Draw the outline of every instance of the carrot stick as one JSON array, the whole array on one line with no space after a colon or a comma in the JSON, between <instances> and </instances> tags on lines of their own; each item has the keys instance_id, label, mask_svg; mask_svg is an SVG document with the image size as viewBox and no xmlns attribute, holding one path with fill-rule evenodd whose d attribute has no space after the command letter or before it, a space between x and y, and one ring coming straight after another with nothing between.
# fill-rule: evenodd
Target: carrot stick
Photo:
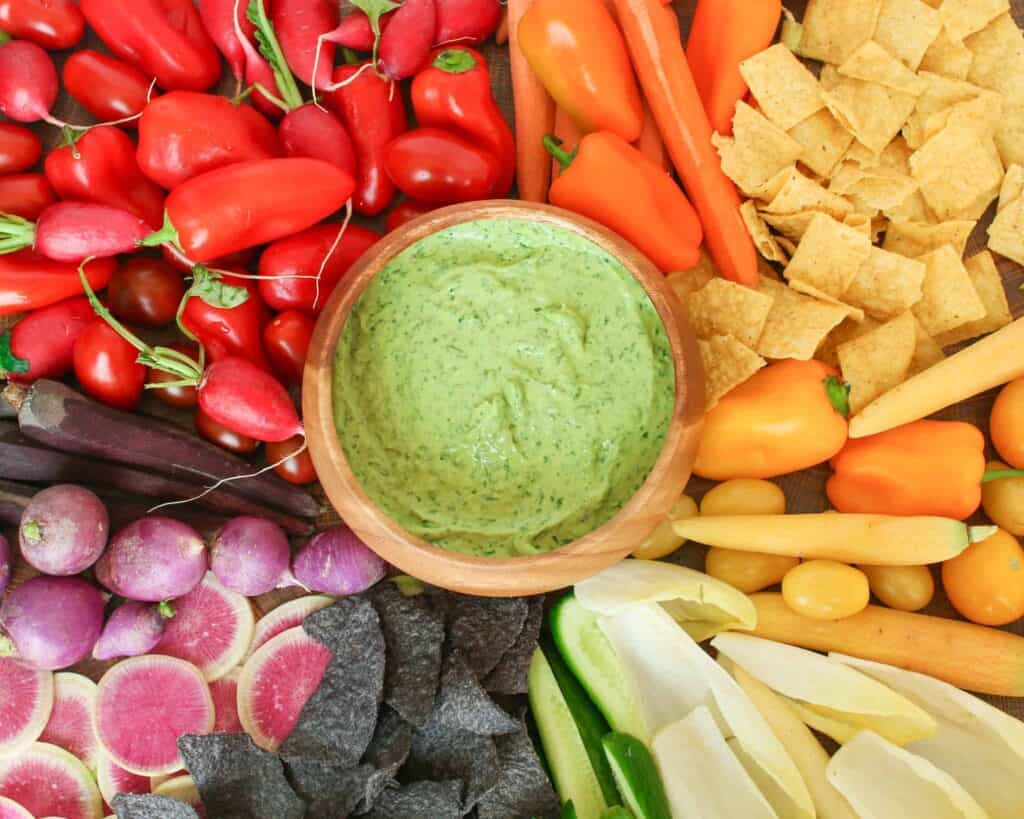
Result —
<instances>
[{"instance_id":1,"label":"carrot stick","mask_svg":"<svg viewBox=\"0 0 1024 819\"><path fill-rule=\"evenodd\" d=\"M722 170L719 158L711 142L712 131L683 50L678 20L673 9L662 4L661 0L615 0L618 17L636 71L666 147L704 226L705 238L715 265L725 279L755 287L758 280L757 253L740 215L740 196Z\"/></svg>"},{"instance_id":2,"label":"carrot stick","mask_svg":"<svg viewBox=\"0 0 1024 819\"><path fill-rule=\"evenodd\" d=\"M634 144L637 149L668 172L672 166L658 127L649 105L644 100L644 114L643 129L639 138Z\"/></svg>"},{"instance_id":3,"label":"carrot stick","mask_svg":"<svg viewBox=\"0 0 1024 819\"><path fill-rule=\"evenodd\" d=\"M556 138L560 139L563 149L571 152L579 143L582 135L579 129L568 113L559 107L556 110L553 134ZM562 171L561 163L557 160L552 160L552 179L556 178Z\"/></svg>"},{"instance_id":4,"label":"carrot stick","mask_svg":"<svg viewBox=\"0 0 1024 819\"><path fill-rule=\"evenodd\" d=\"M509 0L507 8L512 82L514 98L517 153L518 194L522 200L541 203L546 202L551 175L551 159L543 144L543 138L551 133L554 126L555 114L555 103L530 67L518 44L518 27L521 19L532 3L532 0Z\"/></svg>"},{"instance_id":5,"label":"carrot stick","mask_svg":"<svg viewBox=\"0 0 1024 819\"><path fill-rule=\"evenodd\" d=\"M495 33L495 40L498 45L503 45L509 40L509 28L507 8L503 10L500 23Z\"/></svg>"}]
</instances>

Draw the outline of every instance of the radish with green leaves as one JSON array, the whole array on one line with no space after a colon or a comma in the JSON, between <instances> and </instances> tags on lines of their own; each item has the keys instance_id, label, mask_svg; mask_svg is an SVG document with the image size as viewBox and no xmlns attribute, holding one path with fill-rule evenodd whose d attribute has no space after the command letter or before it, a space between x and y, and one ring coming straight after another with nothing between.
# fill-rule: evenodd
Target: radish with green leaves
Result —
<instances>
[{"instance_id":1,"label":"radish with green leaves","mask_svg":"<svg viewBox=\"0 0 1024 819\"><path fill-rule=\"evenodd\" d=\"M43 490L32 498L22 516L19 532L21 554L30 565L47 575L68 576L83 572L98 560L106 545L109 532L109 518L105 504L92 492L75 484L60 484Z\"/></svg>"},{"instance_id":2,"label":"radish with green leaves","mask_svg":"<svg viewBox=\"0 0 1024 819\"><path fill-rule=\"evenodd\" d=\"M335 56L333 44L328 43L319 49L320 62L317 62L319 36L336 28L338 21L338 5L336 0L273 0L271 7L271 18L282 51L292 72L305 81L318 88L323 88L330 84Z\"/></svg>"},{"instance_id":3,"label":"radish with green leaves","mask_svg":"<svg viewBox=\"0 0 1024 819\"><path fill-rule=\"evenodd\" d=\"M156 647L163 636L170 618L174 616L175 610L170 602L150 603L129 600L120 606L110 615L92 652L93 658L102 661L143 655L148 653Z\"/></svg>"},{"instance_id":4,"label":"radish with green leaves","mask_svg":"<svg viewBox=\"0 0 1024 819\"><path fill-rule=\"evenodd\" d=\"M93 730L92 721L97 685L90 679L80 674L68 672L60 672L54 675L55 696L52 710L47 724L40 736L38 741L58 746L69 752L86 765L91 772L96 773L101 753Z\"/></svg>"},{"instance_id":5,"label":"radish with green leaves","mask_svg":"<svg viewBox=\"0 0 1024 819\"><path fill-rule=\"evenodd\" d=\"M0 690L4 694L0 701L0 758L16 755L36 741L47 724L54 702L54 675L49 671L34 668L12 657L0 657Z\"/></svg>"},{"instance_id":6,"label":"radish with green leaves","mask_svg":"<svg viewBox=\"0 0 1024 819\"><path fill-rule=\"evenodd\" d=\"M219 581L227 588L249 597L256 597L278 588L296 584L289 570L291 551L286 533L278 524L266 518L243 516L229 521L214 537L211 542L210 568Z\"/></svg>"},{"instance_id":7,"label":"radish with green leaves","mask_svg":"<svg viewBox=\"0 0 1024 819\"><path fill-rule=\"evenodd\" d=\"M364 591L384 578L386 571L386 563L367 546L344 523L331 527L316 535L297 553L293 561L292 572L298 583L311 591L338 596L356 594Z\"/></svg>"},{"instance_id":8,"label":"radish with green leaves","mask_svg":"<svg viewBox=\"0 0 1024 819\"><path fill-rule=\"evenodd\" d=\"M336 598L325 595L306 595L282 604L267 613L257 622L252 644L249 650L249 656L279 634L302 624L309 615L334 603Z\"/></svg>"},{"instance_id":9,"label":"radish with green leaves","mask_svg":"<svg viewBox=\"0 0 1024 819\"><path fill-rule=\"evenodd\" d=\"M0 795L10 799L25 807L34 817L60 817L64 819L99 819L103 816L101 796L93 777L83 763L63 749L51 744L38 742L17 756L0 758Z\"/></svg>"}]
</instances>

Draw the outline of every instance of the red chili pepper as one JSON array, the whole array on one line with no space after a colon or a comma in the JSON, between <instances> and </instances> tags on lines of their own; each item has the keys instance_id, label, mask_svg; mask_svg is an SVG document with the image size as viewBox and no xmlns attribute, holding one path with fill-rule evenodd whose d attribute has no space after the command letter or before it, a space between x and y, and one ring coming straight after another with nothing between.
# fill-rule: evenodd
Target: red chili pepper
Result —
<instances>
[{"instance_id":1,"label":"red chili pepper","mask_svg":"<svg viewBox=\"0 0 1024 819\"><path fill-rule=\"evenodd\" d=\"M56 197L50 184L42 174L28 173L4 176L0 176L0 213L7 213L31 220L36 220L45 208L54 202Z\"/></svg>"},{"instance_id":2,"label":"red chili pepper","mask_svg":"<svg viewBox=\"0 0 1024 819\"><path fill-rule=\"evenodd\" d=\"M307 355L316 321L306 314L298 311L284 311L277 316L263 329L263 343L275 371L286 386L301 385Z\"/></svg>"},{"instance_id":3,"label":"red chili pepper","mask_svg":"<svg viewBox=\"0 0 1024 819\"><path fill-rule=\"evenodd\" d=\"M435 128L421 128L402 135L388 145L385 156L385 166L388 174L397 187L413 199L440 204L447 204L485 199L492 194L502 169L498 158L484 149L455 134Z\"/></svg>"},{"instance_id":4,"label":"red chili pepper","mask_svg":"<svg viewBox=\"0 0 1024 819\"><path fill-rule=\"evenodd\" d=\"M342 124L335 115L309 103L287 113L282 120L278 129L286 156L315 158L330 162L354 177L358 171L352 140Z\"/></svg>"},{"instance_id":5,"label":"red chili pepper","mask_svg":"<svg viewBox=\"0 0 1024 819\"><path fill-rule=\"evenodd\" d=\"M275 0L271 5L271 18L282 51L292 72L308 85L313 85L318 37L335 29L339 22L338 3L334 0ZM315 86L320 89L331 83L331 71L335 57L335 45L326 41L320 47L319 63L316 67Z\"/></svg>"},{"instance_id":6,"label":"red chili pepper","mask_svg":"<svg viewBox=\"0 0 1024 819\"><path fill-rule=\"evenodd\" d=\"M61 198L100 204L125 210L142 219L155 229L162 224L164 193L160 188L144 176L137 163L135 145L127 134L115 127L98 127L85 132L74 145L66 145L50 152L46 158L44 167L47 178Z\"/></svg>"},{"instance_id":7,"label":"red chili pepper","mask_svg":"<svg viewBox=\"0 0 1024 819\"><path fill-rule=\"evenodd\" d=\"M343 65L336 69L333 79L335 83L352 80L349 84L325 96L327 104L342 121L353 141L357 157L358 175L353 204L357 213L372 216L381 213L395 197L396 189L384 169L384 156L386 145L408 129L405 106L398 88L363 65ZM361 71L360 75L353 80L354 75Z\"/></svg>"},{"instance_id":8,"label":"red chili pepper","mask_svg":"<svg viewBox=\"0 0 1024 819\"><path fill-rule=\"evenodd\" d=\"M504 197L511 189L516 169L516 148L512 131L492 95L490 72L482 54L466 47L452 46L433 52L429 65L417 74L412 84L412 102L418 123L422 126L456 131L495 155L501 163L501 173L493 193Z\"/></svg>"},{"instance_id":9,"label":"red chili pepper","mask_svg":"<svg viewBox=\"0 0 1024 819\"><path fill-rule=\"evenodd\" d=\"M132 65L90 48L74 52L67 60L62 70L62 81L68 93L96 118L104 121L123 120L139 114L146 105L151 81L144 73ZM135 128L136 120L129 120L125 124Z\"/></svg>"},{"instance_id":10,"label":"red chili pepper","mask_svg":"<svg viewBox=\"0 0 1024 819\"><path fill-rule=\"evenodd\" d=\"M20 173L28 170L37 163L42 154L42 145L38 136L28 128L14 123L0 123L0 174Z\"/></svg>"},{"instance_id":11,"label":"red chili pepper","mask_svg":"<svg viewBox=\"0 0 1024 819\"><path fill-rule=\"evenodd\" d=\"M271 316L260 298L254 282L225 275L219 278L213 278L201 268L197 268L192 287L185 297L181 317L181 325L196 337L205 348L211 360L218 361L228 357L244 358L264 370L271 370L271 365L264 352L262 341L263 328Z\"/></svg>"},{"instance_id":12,"label":"red chili pepper","mask_svg":"<svg viewBox=\"0 0 1024 819\"><path fill-rule=\"evenodd\" d=\"M248 105L236 105L224 97L192 92L171 92L147 104L139 123L138 163L143 173L163 188L172 189L195 176L234 163L282 156L282 149L275 128L265 117Z\"/></svg>"},{"instance_id":13,"label":"red chili pepper","mask_svg":"<svg viewBox=\"0 0 1024 819\"><path fill-rule=\"evenodd\" d=\"M314 314L319 313L326 304L330 294L355 261L381 238L378 234L358 226L348 225L342 238L328 260L328 254L337 237L340 226L333 224L324 224L276 241L264 251L259 264L259 274L264 277L259 282L259 290L266 304L276 311L296 310ZM317 275L323 265L318 298L315 281L309 277Z\"/></svg>"},{"instance_id":14,"label":"red chili pepper","mask_svg":"<svg viewBox=\"0 0 1024 819\"><path fill-rule=\"evenodd\" d=\"M159 86L167 90L182 90L203 91L214 85L220 77L222 67L218 52L204 29L193 0L133 0L127 3L122 0L81 0L81 10L89 24L114 55L129 62L149 75L156 76Z\"/></svg>"},{"instance_id":15,"label":"red chili pepper","mask_svg":"<svg viewBox=\"0 0 1024 819\"><path fill-rule=\"evenodd\" d=\"M79 42L84 34L85 19L73 0L0 0L0 30L15 38L29 40L49 50L61 50L70 48Z\"/></svg>"},{"instance_id":16,"label":"red chili pepper","mask_svg":"<svg viewBox=\"0 0 1024 819\"><path fill-rule=\"evenodd\" d=\"M73 297L29 313L15 325L0 336L0 370L12 381L27 383L43 378L61 378L71 370L73 346L81 331L95 319L95 314L86 297Z\"/></svg>"},{"instance_id":17,"label":"red chili pepper","mask_svg":"<svg viewBox=\"0 0 1024 819\"><path fill-rule=\"evenodd\" d=\"M436 210L440 206L436 204L407 199L393 208L388 214L385 227L387 232L393 231L423 214Z\"/></svg>"},{"instance_id":18,"label":"red chili pepper","mask_svg":"<svg viewBox=\"0 0 1024 819\"><path fill-rule=\"evenodd\" d=\"M28 249L5 255L0 255L0 317L48 306L83 292L77 264L60 263L47 259ZM89 283L95 290L105 288L117 265L113 259L96 259L83 267Z\"/></svg>"}]
</instances>

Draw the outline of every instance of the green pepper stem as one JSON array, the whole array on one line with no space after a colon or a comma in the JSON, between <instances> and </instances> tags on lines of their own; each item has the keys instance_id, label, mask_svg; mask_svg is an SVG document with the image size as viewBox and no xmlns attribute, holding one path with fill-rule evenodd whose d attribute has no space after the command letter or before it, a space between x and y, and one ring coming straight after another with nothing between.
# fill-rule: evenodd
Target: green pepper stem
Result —
<instances>
[{"instance_id":1,"label":"green pepper stem","mask_svg":"<svg viewBox=\"0 0 1024 819\"><path fill-rule=\"evenodd\" d=\"M993 469L985 472L982 478L982 483L986 483L1009 478L1024 478L1024 470L1008 469Z\"/></svg>"},{"instance_id":2,"label":"green pepper stem","mask_svg":"<svg viewBox=\"0 0 1024 819\"><path fill-rule=\"evenodd\" d=\"M566 151L560 146L564 143L561 139L553 135L546 135L543 139L543 144L545 148L560 165L562 171L567 170L578 155L578 147L571 151Z\"/></svg>"},{"instance_id":3,"label":"green pepper stem","mask_svg":"<svg viewBox=\"0 0 1024 819\"><path fill-rule=\"evenodd\" d=\"M0 45L5 43L12 39L11 35L4 31L0 30Z\"/></svg>"},{"instance_id":4,"label":"green pepper stem","mask_svg":"<svg viewBox=\"0 0 1024 819\"><path fill-rule=\"evenodd\" d=\"M836 376L829 376L823 381L828 400L836 411L845 418L849 418L850 412L849 398L851 390L851 386Z\"/></svg>"},{"instance_id":5,"label":"green pepper stem","mask_svg":"<svg viewBox=\"0 0 1024 819\"><path fill-rule=\"evenodd\" d=\"M137 244L141 247L157 247L164 244L169 244L184 252L180 245L180 241L178 231L172 222L169 214L165 210L164 217L164 221L161 229L138 241Z\"/></svg>"},{"instance_id":6,"label":"green pepper stem","mask_svg":"<svg viewBox=\"0 0 1024 819\"><path fill-rule=\"evenodd\" d=\"M453 48L442 51L433 61L433 67L450 74L461 74L470 71L476 67L477 62L474 56L466 49Z\"/></svg>"}]
</instances>

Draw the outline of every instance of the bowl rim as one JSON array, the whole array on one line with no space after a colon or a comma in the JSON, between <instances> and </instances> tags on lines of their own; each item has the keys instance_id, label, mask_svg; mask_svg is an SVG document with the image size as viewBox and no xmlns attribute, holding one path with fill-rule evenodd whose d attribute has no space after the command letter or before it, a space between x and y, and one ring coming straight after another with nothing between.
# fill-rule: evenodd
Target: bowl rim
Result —
<instances>
[{"instance_id":1,"label":"bowl rim","mask_svg":"<svg viewBox=\"0 0 1024 819\"><path fill-rule=\"evenodd\" d=\"M354 263L329 298L317 322L304 372L302 402L310 453L325 493L339 515L368 546L398 569L433 584L463 592L493 596L536 594L564 587L565 563L587 556L576 581L603 569L628 555L639 541L623 543L621 528L648 510L651 521L641 539L651 532L684 488L679 485L666 501L662 480L683 468L684 486L694 460L704 408L703 373L700 354L679 300L661 272L628 241L592 220L553 206L510 200L487 200L440 208L416 218L385 237L386 247L376 243ZM674 361L675 391L673 410L664 442L650 473L626 504L603 525L563 547L540 554L514 557L480 557L443 549L405 530L366 494L348 463L334 422L333 401L334 353L343 328L356 302L379 271L403 250L438 231L461 224L492 219L518 219L540 222L571 231L595 244L621 263L644 288L663 324ZM551 570L559 579L543 577Z\"/></svg>"}]
</instances>

